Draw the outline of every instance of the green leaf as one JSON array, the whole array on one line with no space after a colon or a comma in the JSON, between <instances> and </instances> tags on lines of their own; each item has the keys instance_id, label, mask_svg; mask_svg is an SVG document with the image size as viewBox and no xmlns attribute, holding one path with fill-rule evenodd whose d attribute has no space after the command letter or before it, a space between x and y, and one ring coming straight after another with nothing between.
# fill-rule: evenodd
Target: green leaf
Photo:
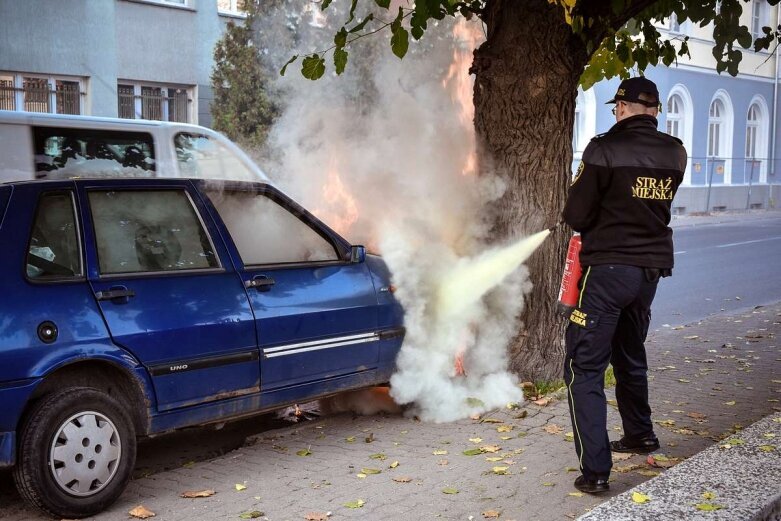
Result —
<instances>
[{"instance_id":1,"label":"green leaf","mask_svg":"<svg viewBox=\"0 0 781 521\"><path fill-rule=\"evenodd\" d=\"M349 17L345 24L345 25L349 23L354 19L354 15L357 4L357 0L352 0L351 7L349 13Z\"/></svg>"},{"instance_id":2,"label":"green leaf","mask_svg":"<svg viewBox=\"0 0 781 521\"><path fill-rule=\"evenodd\" d=\"M308 456L312 454L312 452L308 449L303 449L298 451L295 453L299 456Z\"/></svg>"},{"instance_id":3,"label":"green leaf","mask_svg":"<svg viewBox=\"0 0 781 521\"><path fill-rule=\"evenodd\" d=\"M316 80L323 76L325 69L325 61L318 54L314 54L303 59L301 72L304 77L311 80Z\"/></svg>"},{"instance_id":4,"label":"green leaf","mask_svg":"<svg viewBox=\"0 0 781 521\"><path fill-rule=\"evenodd\" d=\"M739 32L736 39L738 44L742 47L747 49L751 46L753 38L751 34L746 27L742 27L743 31Z\"/></svg>"},{"instance_id":5,"label":"green leaf","mask_svg":"<svg viewBox=\"0 0 781 521\"><path fill-rule=\"evenodd\" d=\"M383 461L388 458L387 457L384 453L377 453L369 456L370 459L374 459Z\"/></svg>"},{"instance_id":6,"label":"green leaf","mask_svg":"<svg viewBox=\"0 0 781 521\"><path fill-rule=\"evenodd\" d=\"M371 468L361 468L361 473L368 475L373 475L380 474L382 470Z\"/></svg>"},{"instance_id":7,"label":"green leaf","mask_svg":"<svg viewBox=\"0 0 781 521\"><path fill-rule=\"evenodd\" d=\"M342 27L337 33L334 38L334 44L338 47L342 47L346 46L348 33L345 27Z\"/></svg>"},{"instance_id":8,"label":"green leaf","mask_svg":"<svg viewBox=\"0 0 781 521\"><path fill-rule=\"evenodd\" d=\"M365 503L365 501L361 499L358 499L358 500L350 502L344 504L344 506L348 508L355 509L363 507Z\"/></svg>"},{"instance_id":9,"label":"green leaf","mask_svg":"<svg viewBox=\"0 0 781 521\"><path fill-rule=\"evenodd\" d=\"M409 34L407 30L400 26L393 33L391 40L391 47L394 54L401 59L406 55L409 45Z\"/></svg>"},{"instance_id":10,"label":"green leaf","mask_svg":"<svg viewBox=\"0 0 781 521\"><path fill-rule=\"evenodd\" d=\"M390 5L390 0L375 0L376 4L380 7L385 9L389 9Z\"/></svg>"},{"instance_id":11,"label":"green leaf","mask_svg":"<svg viewBox=\"0 0 781 521\"><path fill-rule=\"evenodd\" d=\"M472 449L468 449L463 451L463 454L467 456L473 456L482 454L482 450L478 448L474 448Z\"/></svg>"},{"instance_id":12,"label":"green leaf","mask_svg":"<svg viewBox=\"0 0 781 521\"><path fill-rule=\"evenodd\" d=\"M334 60L335 70L338 75L341 75L344 71L347 63L348 57L348 52L341 48L337 48L334 52Z\"/></svg>"},{"instance_id":13,"label":"green leaf","mask_svg":"<svg viewBox=\"0 0 781 521\"><path fill-rule=\"evenodd\" d=\"M298 55L294 55L293 57L288 60L280 70L280 75L284 77L286 70L287 66L291 64L298 59Z\"/></svg>"},{"instance_id":14,"label":"green leaf","mask_svg":"<svg viewBox=\"0 0 781 521\"><path fill-rule=\"evenodd\" d=\"M355 26L349 30L349 33L355 33L362 30L367 24L370 21L374 19L374 15L370 13L370 14L365 17L362 21Z\"/></svg>"},{"instance_id":15,"label":"green leaf","mask_svg":"<svg viewBox=\"0 0 781 521\"><path fill-rule=\"evenodd\" d=\"M444 494L454 495L452 494L458 494L459 492L457 489L448 487L448 488L441 489Z\"/></svg>"},{"instance_id":16,"label":"green leaf","mask_svg":"<svg viewBox=\"0 0 781 521\"><path fill-rule=\"evenodd\" d=\"M252 519L259 518L265 515L264 512L259 511L255 510L257 511L252 511L243 513L239 515L240 520L241 519Z\"/></svg>"},{"instance_id":17,"label":"green leaf","mask_svg":"<svg viewBox=\"0 0 781 521\"><path fill-rule=\"evenodd\" d=\"M471 407L484 407L485 403L481 400L477 398L471 397L467 397L465 401L468 406Z\"/></svg>"},{"instance_id":18,"label":"green leaf","mask_svg":"<svg viewBox=\"0 0 781 521\"><path fill-rule=\"evenodd\" d=\"M332 0L323 0L322 4L321 5L321 11L325 11L326 8L331 4Z\"/></svg>"}]
</instances>

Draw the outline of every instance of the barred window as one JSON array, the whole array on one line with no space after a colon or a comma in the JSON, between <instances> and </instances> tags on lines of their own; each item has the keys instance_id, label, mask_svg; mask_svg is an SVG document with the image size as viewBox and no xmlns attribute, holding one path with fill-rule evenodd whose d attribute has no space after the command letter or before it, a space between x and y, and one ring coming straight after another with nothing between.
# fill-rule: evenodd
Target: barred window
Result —
<instances>
[{"instance_id":1,"label":"barred window","mask_svg":"<svg viewBox=\"0 0 781 521\"><path fill-rule=\"evenodd\" d=\"M0 110L16 110L30 112L66 114L82 114L81 98L85 93L83 89L83 81L77 78L50 77L8 73L4 74L0 72Z\"/></svg>"},{"instance_id":2,"label":"barred window","mask_svg":"<svg viewBox=\"0 0 781 521\"><path fill-rule=\"evenodd\" d=\"M181 87L137 84L127 83L118 83L117 89L118 103L118 117L128 119L143 119L163 121L173 121L186 123L191 122L191 116L192 88Z\"/></svg>"}]
</instances>

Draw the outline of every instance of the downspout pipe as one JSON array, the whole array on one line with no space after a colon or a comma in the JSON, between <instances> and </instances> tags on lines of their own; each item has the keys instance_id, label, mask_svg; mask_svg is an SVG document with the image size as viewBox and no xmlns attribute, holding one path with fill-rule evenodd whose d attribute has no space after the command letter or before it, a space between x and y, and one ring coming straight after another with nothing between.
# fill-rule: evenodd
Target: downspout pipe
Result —
<instances>
[{"instance_id":1,"label":"downspout pipe","mask_svg":"<svg viewBox=\"0 0 781 521\"><path fill-rule=\"evenodd\" d=\"M778 109L779 72L779 46L777 42L775 50L775 68L773 102L772 130L771 153L771 158L769 168L769 172L775 181L776 173L776 148ZM775 205L773 190L773 182L769 183L769 203ZM776 5L777 22L776 27L781 26L781 5Z\"/></svg>"}]
</instances>

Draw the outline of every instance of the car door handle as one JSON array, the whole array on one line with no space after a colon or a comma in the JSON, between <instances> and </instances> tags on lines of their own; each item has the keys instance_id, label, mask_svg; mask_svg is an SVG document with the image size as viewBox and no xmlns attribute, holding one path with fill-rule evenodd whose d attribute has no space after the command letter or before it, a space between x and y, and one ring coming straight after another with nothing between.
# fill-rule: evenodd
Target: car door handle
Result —
<instances>
[{"instance_id":1,"label":"car door handle","mask_svg":"<svg viewBox=\"0 0 781 521\"><path fill-rule=\"evenodd\" d=\"M245 282L245 287L249 289L250 288L256 288L262 291L267 290L275 284L275 280L272 278L264 276L260 276L252 279Z\"/></svg>"},{"instance_id":2,"label":"car door handle","mask_svg":"<svg viewBox=\"0 0 781 521\"><path fill-rule=\"evenodd\" d=\"M120 289L112 289L104 291L99 291L95 293L96 297L98 301L113 300L113 299L134 297L136 293L132 290L124 288Z\"/></svg>"}]
</instances>

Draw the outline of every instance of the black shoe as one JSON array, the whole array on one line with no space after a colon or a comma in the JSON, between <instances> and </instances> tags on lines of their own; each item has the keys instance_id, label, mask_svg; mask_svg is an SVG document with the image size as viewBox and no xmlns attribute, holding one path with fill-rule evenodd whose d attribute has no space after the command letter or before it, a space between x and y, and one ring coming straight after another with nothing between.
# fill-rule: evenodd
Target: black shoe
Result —
<instances>
[{"instance_id":1,"label":"black shoe","mask_svg":"<svg viewBox=\"0 0 781 521\"><path fill-rule=\"evenodd\" d=\"M609 484L607 479L588 479L581 475L575 480L574 485L579 491L591 494L600 494L609 491Z\"/></svg>"},{"instance_id":2,"label":"black shoe","mask_svg":"<svg viewBox=\"0 0 781 521\"><path fill-rule=\"evenodd\" d=\"M660 448L659 440L655 437L652 437L634 440L625 437L617 441L611 441L610 445L612 452L629 453L633 453L644 454L654 452Z\"/></svg>"}]
</instances>

